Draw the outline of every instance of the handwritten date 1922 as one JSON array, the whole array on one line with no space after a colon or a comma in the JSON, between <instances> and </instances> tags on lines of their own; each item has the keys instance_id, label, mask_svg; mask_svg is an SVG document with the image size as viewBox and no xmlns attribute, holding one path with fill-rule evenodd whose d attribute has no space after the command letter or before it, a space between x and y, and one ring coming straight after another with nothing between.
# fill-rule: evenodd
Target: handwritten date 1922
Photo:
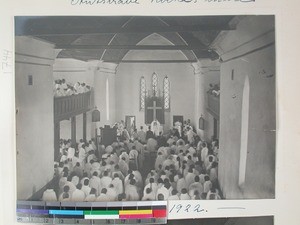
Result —
<instances>
[{"instance_id":1,"label":"handwritten date 1922","mask_svg":"<svg viewBox=\"0 0 300 225\"><path fill-rule=\"evenodd\" d=\"M206 210L202 208L201 208L200 204L194 204L196 205L190 204L172 204L170 208L169 213L183 213L181 212L188 213L196 213L207 212L207 210Z\"/></svg>"}]
</instances>

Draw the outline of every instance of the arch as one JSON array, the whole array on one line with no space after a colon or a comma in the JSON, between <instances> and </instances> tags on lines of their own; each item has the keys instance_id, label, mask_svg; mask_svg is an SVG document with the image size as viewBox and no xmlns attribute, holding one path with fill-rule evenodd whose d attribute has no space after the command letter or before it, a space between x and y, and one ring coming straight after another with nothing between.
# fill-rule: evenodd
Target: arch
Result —
<instances>
[{"instance_id":1,"label":"arch","mask_svg":"<svg viewBox=\"0 0 300 225\"><path fill-rule=\"evenodd\" d=\"M249 79L248 75L246 75L244 83L241 114L241 136L240 140L241 140L240 148L240 152L239 173L239 187L244 188L245 181L246 177L247 157L248 147L248 140L249 120L249 110L250 90Z\"/></svg>"},{"instance_id":2,"label":"arch","mask_svg":"<svg viewBox=\"0 0 300 225\"><path fill-rule=\"evenodd\" d=\"M183 38L178 34L179 38L182 42L175 43L170 40L162 34L154 32L155 33L148 34L145 36L139 41L134 45L143 45L144 42L149 40L150 39L154 36L156 35L162 40L167 43L166 44L174 46L175 45L182 45L186 44L187 45ZM185 51L190 51L195 57L195 53L192 51L188 50L182 51L183 50L178 50L178 51L186 60L190 59L185 53ZM129 50L124 54L125 55L121 58L124 59L129 55L131 51L136 51L134 50ZM149 45L148 43L145 45ZM160 44L159 42L158 45Z\"/></svg>"}]
</instances>

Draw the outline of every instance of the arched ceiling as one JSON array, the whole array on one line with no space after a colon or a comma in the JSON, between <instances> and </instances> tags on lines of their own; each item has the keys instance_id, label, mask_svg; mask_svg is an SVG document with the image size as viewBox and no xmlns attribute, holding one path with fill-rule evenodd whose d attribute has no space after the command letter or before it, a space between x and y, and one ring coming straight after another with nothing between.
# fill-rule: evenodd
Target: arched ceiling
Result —
<instances>
[{"instance_id":1,"label":"arched ceiling","mask_svg":"<svg viewBox=\"0 0 300 225\"><path fill-rule=\"evenodd\" d=\"M152 16L145 17L141 16L112 16L108 17L64 16L55 16L51 17L15 17L15 35L21 35L32 36L55 44L57 49L62 49L56 58L72 58L85 61L94 60L102 60L106 62L113 62L117 63L124 62L123 57L131 50L143 50L147 51L164 50L180 50L186 57L188 62L193 62L203 58L218 59L219 57L213 49L210 49L210 45L221 31L236 29L230 23L234 16L182 16L178 17L172 16L168 17ZM153 44L145 45L138 44L154 32L165 38L171 43L167 45L157 45Z\"/></svg>"}]
</instances>

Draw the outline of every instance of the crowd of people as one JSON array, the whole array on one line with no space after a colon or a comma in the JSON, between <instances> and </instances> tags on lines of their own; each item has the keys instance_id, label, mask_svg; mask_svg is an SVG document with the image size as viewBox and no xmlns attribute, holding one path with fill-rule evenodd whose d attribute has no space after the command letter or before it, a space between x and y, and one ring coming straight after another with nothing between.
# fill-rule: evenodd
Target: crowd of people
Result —
<instances>
[{"instance_id":1,"label":"crowd of people","mask_svg":"<svg viewBox=\"0 0 300 225\"><path fill-rule=\"evenodd\" d=\"M55 97L68 96L84 93L85 93L91 90L91 88L90 86L85 84L85 83L76 82L75 84L68 83L64 80L66 79L58 79L54 81L54 95Z\"/></svg>"},{"instance_id":2,"label":"crowd of people","mask_svg":"<svg viewBox=\"0 0 300 225\"><path fill-rule=\"evenodd\" d=\"M116 141L110 145L106 146L99 144L98 149L94 140L87 141L81 140L74 146L70 140L60 140L61 152L61 158L55 163L54 170L54 174L58 182L56 187L50 187L44 192L42 200L47 201L125 201L152 200L178 200L201 199L221 199L220 192L218 186L218 140L213 139L210 143L204 141L194 132L192 127L187 121L179 133L179 127L174 126L172 130L166 134L155 135L149 126L148 131L144 132L143 127L129 135L125 128L118 124L120 129ZM150 166L147 170L146 165L147 161ZM124 131L127 135L123 135Z\"/></svg>"}]
</instances>

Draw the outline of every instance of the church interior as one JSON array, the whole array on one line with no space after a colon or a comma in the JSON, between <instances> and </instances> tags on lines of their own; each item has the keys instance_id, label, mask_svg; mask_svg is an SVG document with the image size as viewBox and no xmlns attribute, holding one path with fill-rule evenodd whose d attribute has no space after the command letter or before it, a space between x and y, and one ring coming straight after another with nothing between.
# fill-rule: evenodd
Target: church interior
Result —
<instances>
[{"instance_id":1,"label":"church interior","mask_svg":"<svg viewBox=\"0 0 300 225\"><path fill-rule=\"evenodd\" d=\"M276 104L275 47L275 17L270 15L242 15L236 16L113 16L109 17L81 16L15 17L15 84L17 175L17 199L41 200L47 191L54 189L57 200L84 200L88 197L93 201L185 199L258 199L275 197ZM71 199L71 189L78 191L78 198ZM79 190L84 188L85 196L81 199ZM121 187L117 188L118 184L117 179L121 179Z\"/></svg>"}]
</instances>

